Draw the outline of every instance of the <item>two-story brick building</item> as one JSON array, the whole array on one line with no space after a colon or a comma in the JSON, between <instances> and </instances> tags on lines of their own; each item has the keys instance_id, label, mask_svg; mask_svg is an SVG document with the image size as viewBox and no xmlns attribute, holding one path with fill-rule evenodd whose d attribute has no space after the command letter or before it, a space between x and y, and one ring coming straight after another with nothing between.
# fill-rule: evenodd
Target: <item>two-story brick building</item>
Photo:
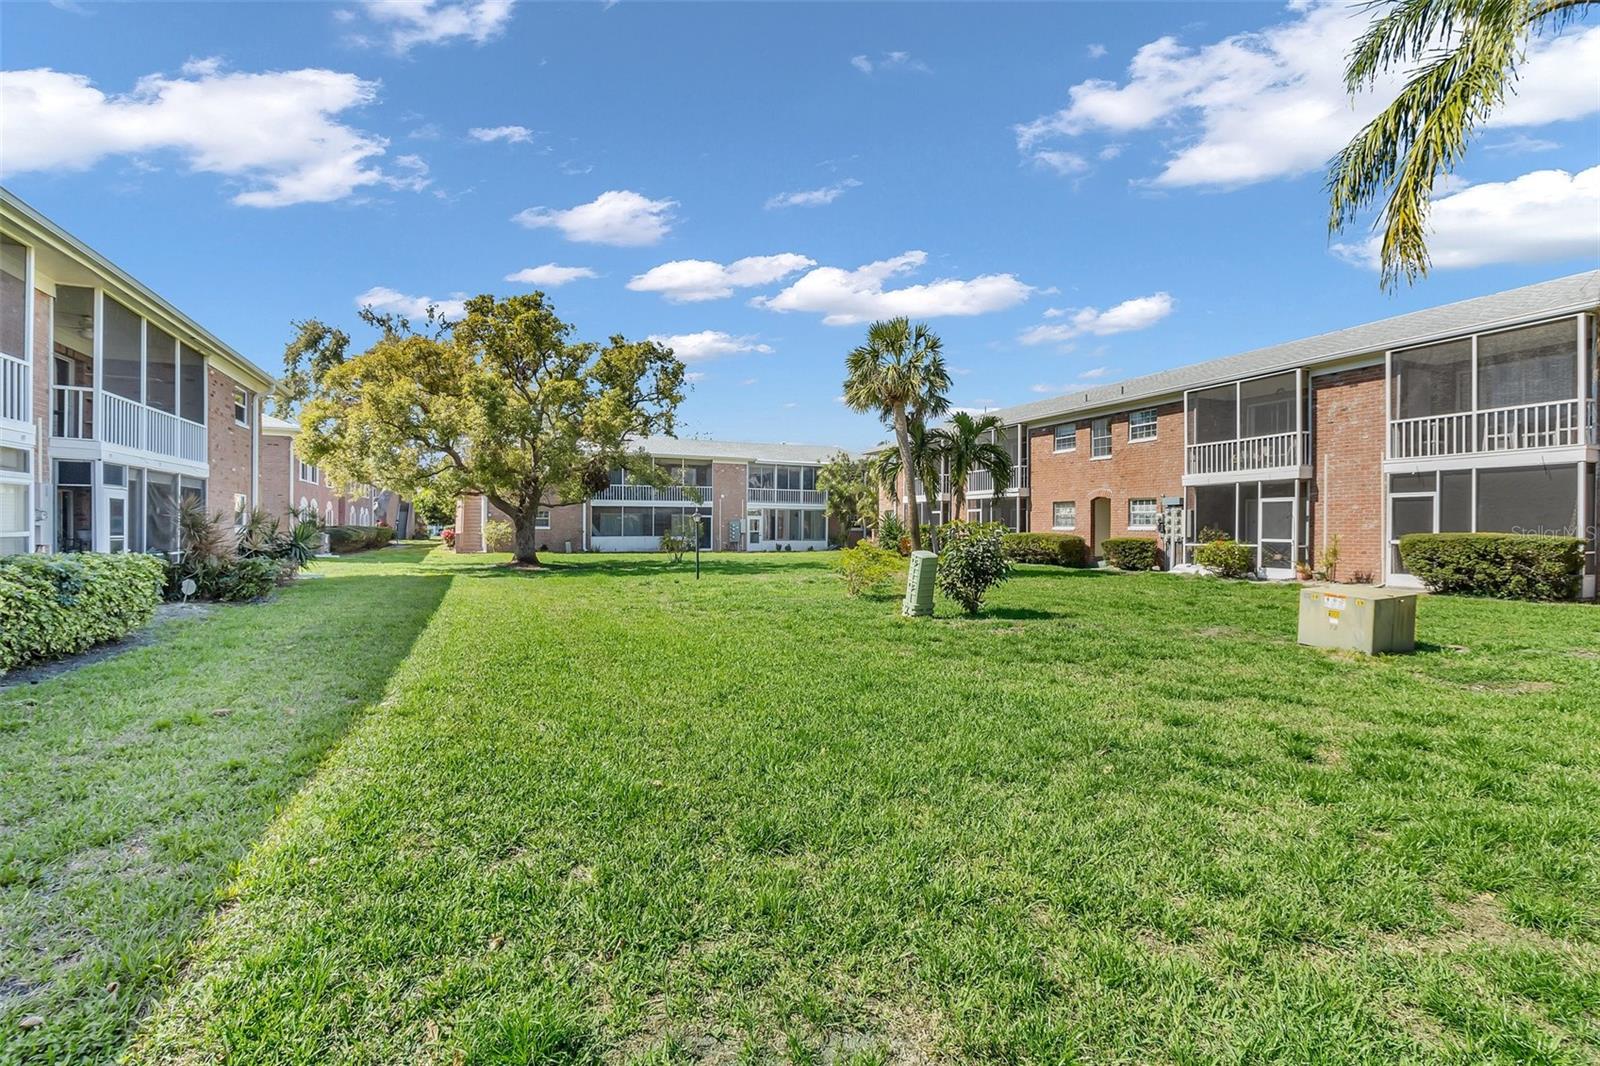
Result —
<instances>
[{"instance_id":1,"label":"two-story brick building","mask_svg":"<svg viewBox=\"0 0 1600 1066\"><path fill-rule=\"evenodd\" d=\"M10 193L0 188L0 552L63 551L175 551L179 501L195 497L217 512L240 513L261 504L261 399L273 383L269 375L119 267Z\"/></svg>"},{"instance_id":2,"label":"two-story brick building","mask_svg":"<svg viewBox=\"0 0 1600 1066\"><path fill-rule=\"evenodd\" d=\"M1432 531L1553 532L1581 536L1590 543L1585 595L1594 595L1597 486L1596 317L1600 310L1600 270L1372 322L998 411L1017 461L1016 503L984 500L985 478L969 479L968 518L995 518L1015 528L1079 532L1096 548L1109 536L1157 536L1170 562L1190 560L1196 542L1220 533L1251 545L1263 576L1293 577L1296 563L1313 564L1337 542L1340 577L1412 584L1397 553L1398 539L1406 533ZM935 520L947 517L949 486L930 500L918 489L924 514Z\"/></svg>"},{"instance_id":3,"label":"two-story brick building","mask_svg":"<svg viewBox=\"0 0 1600 1066\"><path fill-rule=\"evenodd\" d=\"M554 502L540 514L540 551L648 551L658 549L663 535L685 529L696 515L700 516L701 548L712 551L824 550L831 540L826 494L817 487L817 471L842 448L823 445L714 441L690 438L652 437L635 442L635 446L668 472L671 484L661 488L633 478L626 470L612 470L609 485L587 502L561 505ZM455 550L474 553L485 550L483 531L488 521L502 516L481 496L471 495L457 502Z\"/></svg>"},{"instance_id":4,"label":"two-story brick building","mask_svg":"<svg viewBox=\"0 0 1600 1066\"><path fill-rule=\"evenodd\" d=\"M313 518L325 525L389 525L401 537L409 535L411 507L394 493L368 485L339 487L318 467L301 460L294 447L301 428L293 421L267 415L262 418L261 438L262 506L271 514L283 517Z\"/></svg>"}]
</instances>

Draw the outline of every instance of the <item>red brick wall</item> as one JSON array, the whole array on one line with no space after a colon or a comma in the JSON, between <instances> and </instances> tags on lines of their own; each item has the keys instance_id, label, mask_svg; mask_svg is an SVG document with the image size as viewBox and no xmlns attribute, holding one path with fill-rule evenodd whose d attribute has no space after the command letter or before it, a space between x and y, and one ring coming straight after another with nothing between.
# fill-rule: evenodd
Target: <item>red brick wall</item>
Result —
<instances>
[{"instance_id":1,"label":"red brick wall","mask_svg":"<svg viewBox=\"0 0 1600 1066\"><path fill-rule=\"evenodd\" d=\"M283 519L298 502L297 498L291 498L289 494L289 481L291 474L292 453L291 438L274 434L263 434L260 439L260 475L261 507L273 515Z\"/></svg>"},{"instance_id":2,"label":"red brick wall","mask_svg":"<svg viewBox=\"0 0 1600 1066\"><path fill-rule=\"evenodd\" d=\"M1183 496L1183 406L1181 401L1157 405L1158 429L1156 439L1133 442L1128 439L1128 411L1111 416L1112 450L1110 459L1091 460L1091 419L1077 420L1077 450L1070 452L1054 453L1054 425L1029 427L1031 482L1029 501L1029 528L1038 531L1052 530L1052 504L1059 501L1074 501L1078 520L1075 532L1089 540L1092 529L1093 499L1109 498L1110 529L1092 531L1097 536L1156 536L1153 530L1128 530L1129 499L1152 498L1159 500L1165 496Z\"/></svg>"},{"instance_id":3,"label":"red brick wall","mask_svg":"<svg viewBox=\"0 0 1600 1066\"><path fill-rule=\"evenodd\" d=\"M231 513L234 495L240 492L250 497L252 468L251 445L252 429L238 425L234 418L233 391L237 382L208 364L208 407L207 416L208 456L210 472L207 487L208 509L226 514ZM258 420L260 412L253 412L252 421Z\"/></svg>"},{"instance_id":4,"label":"red brick wall","mask_svg":"<svg viewBox=\"0 0 1600 1066\"><path fill-rule=\"evenodd\" d=\"M1315 447L1312 555L1313 566L1334 535L1339 537L1340 555L1336 577L1351 582L1360 576L1382 581L1384 510L1382 464L1385 448L1384 367L1380 364L1312 378L1312 419Z\"/></svg>"},{"instance_id":5,"label":"red brick wall","mask_svg":"<svg viewBox=\"0 0 1600 1066\"><path fill-rule=\"evenodd\" d=\"M729 540L728 533L730 520L739 520L743 529L748 510L748 472L746 464L713 462L712 471L712 486L713 524L710 541L713 550L745 550L744 537L736 543Z\"/></svg>"}]
</instances>

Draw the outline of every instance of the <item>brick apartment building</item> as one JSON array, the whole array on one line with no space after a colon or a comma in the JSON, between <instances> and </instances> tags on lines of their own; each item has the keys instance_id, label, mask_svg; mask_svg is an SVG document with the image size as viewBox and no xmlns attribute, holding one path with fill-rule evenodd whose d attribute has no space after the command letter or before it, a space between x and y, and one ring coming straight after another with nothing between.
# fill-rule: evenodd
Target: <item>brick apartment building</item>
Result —
<instances>
[{"instance_id":1,"label":"brick apartment building","mask_svg":"<svg viewBox=\"0 0 1600 1066\"><path fill-rule=\"evenodd\" d=\"M263 417L261 433L262 506L270 513L281 516L313 517L325 525L389 525L401 537L409 535L411 522L410 504L392 492L367 485L345 487L335 486L320 468L301 461L293 446L301 428L297 423L268 415Z\"/></svg>"},{"instance_id":2,"label":"brick apartment building","mask_svg":"<svg viewBox=\"0 0 1600 1066\"><path fill-rule=\"evenodd\" d=\"M701 518L701 547L711 551L825 550L831 541L826 494L816 487L817 470L840 448L825 445L775 444L654 437L638 441L635 446L668 472L673 484L663 489L635 481L626 471L613 469L609 486L585 503L549 506L540 514L540 551L648 551L657 549L664 534L684 529L696 514ZM504 517L481 496L471 495L458 500L455 528L457 552L484 552L483 530L488 521Z\"/></svg>"},{"instance_id":3,"label":"brick apartment building","mask_svg":"<svg viewBox=\"0 0 1600 1066\"><path fill-rule=\"evenodd\" d=\"M1196 542L1219 532L1255 547L1259 571L1267 577L1293 577L1296 562L1314 564L1337 537L1340 578L1412 584L1397 554L1398 538L1410 532L1480 531L1564 533L1589 541L1585 596L1595 593L1597 438L1596 314L1600 311L1600 271L1593 271L1000 410L1017 471L1014 487L998 495L981 473L969 478L967 518L1002 521L1014 529L1071 531L1084 536L1096 551L1108 536L1148 536L1161 540L1168 562L1190 561ZM927 521L947 519L950 494L946 477L931 501L919 484L917 499Z\"/></svg>"},{"instance_id":4,"label":"brick apartment building","mask_svg":"<svg viewBox=\"0 0 1600 1066\"><path fill-rule=\"evenodd\" d=\"M178 546L177 513L182 499L201 499L213 510L237 513L262 504L261 437L262 397L273 384L269 375L134 278L11 194L0 188L0 554L40 551L173 551Z\"/></svg>"}]
</instances>

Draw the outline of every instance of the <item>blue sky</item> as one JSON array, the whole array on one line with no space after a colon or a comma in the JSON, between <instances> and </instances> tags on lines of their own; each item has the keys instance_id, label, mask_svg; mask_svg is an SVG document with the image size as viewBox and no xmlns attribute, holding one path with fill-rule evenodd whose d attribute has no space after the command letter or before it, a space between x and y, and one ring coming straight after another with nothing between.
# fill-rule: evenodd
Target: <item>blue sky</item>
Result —
<instances>
[{"instance_id":1,"label":"blue sky","mask_svg":"<svg viewBox=\"0 0 1600 1066\"><path fill-rule=\"evenodd\" d=\"M1349 103L1338 87L1339 57L1362 21L1351 6L1315 4L526 4L436 1L431 3L7 4L0 15L5 96L0 161L6 186L129 270L269 370L278 370L291 319L316 316L352 328L361 298L391 307L543 287L581 336L670 336L696 376L679 431L715 437L866 444L882 437L877 423L838 404L843 357L873 316L903 312L928 319L944 339L959 406L1005 405L1594 267L1600 251L1600 19L1537 43L1517 96L1435 197L1437 271L1414 289L1381 293L1362 231L1329 243L1321 164L1378 102Z\"/></svg>"}]
</instances>

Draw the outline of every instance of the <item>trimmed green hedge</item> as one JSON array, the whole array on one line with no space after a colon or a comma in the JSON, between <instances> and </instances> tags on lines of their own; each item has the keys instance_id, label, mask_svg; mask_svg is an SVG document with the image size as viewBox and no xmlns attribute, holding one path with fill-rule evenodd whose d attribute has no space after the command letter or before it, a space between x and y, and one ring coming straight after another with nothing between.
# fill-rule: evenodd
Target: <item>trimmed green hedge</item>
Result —
<instances>
[{"instance_id":1,"label":"trimmed green hedge","mask_svg":"<svg viewBox=\"0 0 1600 1066\"><path fill-rule=\"evenodd\" d=\"M1403 535L1399 544L1400 557L1407 570L1435 592L1534 600L1574 600L1581 591L1584 556L1584 541L1571 537L1485 533L1416 534Z\"/></svg>"},{"instance_id":2,"label":"trimmed green hedge","mask_svg":"<svg viewBox=\"0 0 1600 1066\"><path fill-rule=\"evenodd\" d=\"M1215 572L1218 576L1232 578L1245 577L1253 568L1253 551L1252 546L1225 539L1206 542L1195 548L1194 559L1196 564Z\"/></svg>"},{"instance_id":3,"label":"trimmed green hedge","mask_svg":"<svg viewBox=\"0 0 1600 1066\"><path fill-rule=\"evenodd\" d=\"M1141 537L1106 538L1102 543L1102 548L1107 565L1124 570L1153 570L1159 567L1159 551L1156 539Z\"/></svg>"},{"instance_id":4,"label":"trimmed green hedge","mask_svg":"<svg viewBox=\"0 0 1600 1066\"><path fill-rule=\"evenodd\" d=\"M160 558L139 554L85 554L0 556L0 675L21 665L71 655L122 637L149 622L160 600L166 567Z\"/></svg>"},{"instance_id":5,"label":"trimmed green hedge","mask_svg":"<svg viewBox=\"0 0 1600 1066\"><path fill-rule=\"evenodd\" d=\"M1052 564L1071 567L1084 567L1088 565L1088 554L1085 539L1075 534L1054 532L1022 532L1006 534L1003 538L1002 550L1008 560L1016 562Z\"/></svg>"},{"instance_id":6,"label":"trimmed green hedge","mask_svg":"<svg viewBox=\"0 0 1600 1066\"><path fill-rule=\"evenodd\" d=\"M327 526L324 531L328 535L330 551L341 554L361 551L381 547L389 543L393 538L394 530L387 526L344 525L344 526Z\"/></svg>"}]
</instances>

